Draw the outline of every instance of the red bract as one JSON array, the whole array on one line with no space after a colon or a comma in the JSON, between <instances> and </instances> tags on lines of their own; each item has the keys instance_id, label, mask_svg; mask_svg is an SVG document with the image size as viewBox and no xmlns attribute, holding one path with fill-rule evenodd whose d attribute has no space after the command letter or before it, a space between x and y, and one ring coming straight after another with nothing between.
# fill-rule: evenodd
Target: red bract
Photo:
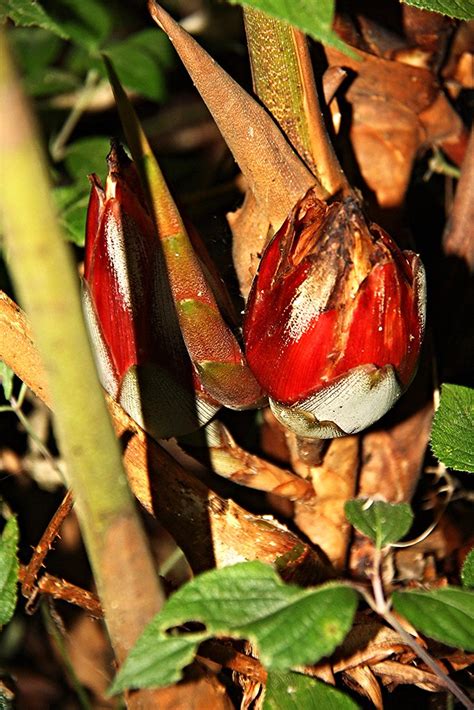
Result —
<instances>
[{"instance_id":1,"label":"red bract","mask_svg":"<svg viewBox=\"0 0 474 710\"><path fill-rule=\"evenodd\" d=\"M411 252L402 252L378 225L368 225L353 198L328 205L315 197L311 190L297 205L265 250L249 296L244 325L244 334L247 360L257 379L270 398L271 407L279 420L301 436L327 438L360 431L379 419L395 402L413 377L423 336L425 313L425 285L424 270L418 256Z\"/></svg>"},{"instance_id":2,"label":"red bract","mask_svg":"<svg viewBox=\"0 0 474 710\"><path fill-rule=\"evenodd\" d=\"M91 176L92 187L88 211L85 251L83 303L102 383L109 394L121 402L125 409L145 428L161 437L185 433L208 421L218 408L217 404L204 393L191 365L180 331L175 307L170 294L166 268L155 226L150 216L135 168L122 149L114 145L108 157L109 172L104 190L97 176Z\"/></svg>"}]
</instances>

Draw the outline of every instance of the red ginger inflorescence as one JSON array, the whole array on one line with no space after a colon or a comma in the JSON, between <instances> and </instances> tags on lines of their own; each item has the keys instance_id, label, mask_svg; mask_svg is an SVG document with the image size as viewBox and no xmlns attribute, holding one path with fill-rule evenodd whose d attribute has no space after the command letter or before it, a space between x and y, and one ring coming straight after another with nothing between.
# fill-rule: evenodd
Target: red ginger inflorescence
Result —
<instances>
[{"instance_id":1,"label":"red ginger inflorescence","mask_svg":"<svg viewBox=\"0 0 474 710\"><path fill-rule=\"evenodd\" d=\"M273 412L282 423L301 437L330 438L358 432L374 423L390 409L408 385L415 373L424 330L426 293L424 269L418 256L412 252L400 250L383 229L374 224L367 224L354 198L328 204L318 199L311 189L296 206L264 251L248 300L244 323L244 338L248 363L261 386L268 395Z\"/></svg>"},{"instance_id":2,"label":"red ginger inflorescence","mask_svg":"<svg viewBox=\"0 0 474 710\"><path fill-rule=\"evenodd\" d=\"M120 146L114 144L107 159L109 168L105 190L95 174L90 177L92 185L87 218L83 291L84 310L94 348L100 378L104 388L146 429L160 438L193 431L211 418L220 405L205 393L189 358L181 333L174 304L170 293L167 270L156 228L148 210L146 200L135 167Z\"/></svg>"}]
</instances>

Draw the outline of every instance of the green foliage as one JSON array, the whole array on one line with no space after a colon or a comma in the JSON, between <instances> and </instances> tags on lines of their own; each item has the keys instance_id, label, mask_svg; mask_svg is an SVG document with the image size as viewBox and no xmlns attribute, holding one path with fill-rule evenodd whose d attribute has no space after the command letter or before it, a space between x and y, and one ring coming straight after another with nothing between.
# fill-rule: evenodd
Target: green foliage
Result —
<instances>
[{"instance_id":1,"label":"green foliage","mask_svg":"<svg viewBox=\"0 0 474 710\"><path fill-rule=\"evenodd\" d=\"M17 551L19 536L18 524L15 517L13 516L8 519L0 539L0 627L8 623L13 615L16 605L18 572L19 566L17 556Z\"/></svg>"},{"instance_id":2,"label":"green foliage","mask_svg":"<svg viewBox=\"0 0 474 710\"><path fill-rule=\"evenodd\" d=\"M402 0L407 4L419 8L444 14L455 18L467 20L474 19L474 2L471 0Z\"/></svg>"},{"instance_id":3,"label":"green foliage","mask_svg":"<svg viewBox=\"0 0 474 710\"><path fill-rule=\"evenodd\" d=\"M161 611L147 627L116 677L110 692L116 693L128 687L150 687L171 684L180 678L182 668L191 662L199 644L207 638L218 635L250 640L258 649L260 661L269 669L284 670L296 665L316 662L321 658L331 654L344 638L351 626L357 603L357 593L344 585L334 583L315 588L306 589L284 584L271 567L254 561L204 573L182 587L170 598ZM204 630L184 631L179 635L171 630L191 622L199 622L205 626Z\"/></svg>"},{"instance_id":4,"label":"green foliage","mask_svg":"<svg viewBox=\"0 0 474 710\"><path fill-rule=\"evenodd\" d=\"M65 166L71 178L82 182L88 193L89 187L87 176L92 173L97 173L102 179L106 172L106 157L110 149L110 138L106 136L94 136L92 137L82 138L68 145L66 151L64 160Z\"/></svg>"},{"instance_id":5,"label":"green foliage","mask_svg":"<svg viewBox=\"0 0 474 710\"><path fill-rule=\"evenodd\" d=\"M12 395L13 386L14 374L13 370L6 365L3 361L0 361L0 382L2 386L5 399L9 401Z\"/></svg>"},{"instance_id":6,"label":"green foliage","mask_svg":"<svg viewBox=\"0 0 474 710\"><path fill-rule=\"evenodd\" d=\"M29 27L33 26L42 28L51 32L65 39L68 39L68 35L46 12L37 0L5 0L0 7L0 19L2 22L7 18L11 19L16 25L23 27Z\"/></svg>"},{"instance_id":7,"label":"green foliage","mask_svg":"<svg viewBox=\"0 0 474 710\"><path fill-rule=\"evenodd\" d=\"M269 15L293 25L321 43L333 46L351 56L357 56L332 30L332 24L334 16L334 0L319 0L315 2L311 0L228 0L232 4L238 4L262 11Z\"/></svg>"},{"instance_id":8,"label":"green foliage","mask_svg":"<svg viewBox=\"0 0 474 710\"><path fill-rule=\"evenodd\" d=\"M263 706L263 710L310 710L355 710L359 707L350 697L330 686L320 681L298 673L288 672L270 671L268 675Z\"/></svg>"},{"instance_id":9,"label":"green foliage","mask_svg":"<svg viewBox=\"0 0 474 710\"><path fill-rule=\"evenodd\" d=\"M50 14L61 29L72 42L81 46L92 53L97 51L108 37L113 27L114 20L113 9L110 3L105 3L101 0L55 0L49 4Z\"/></svg>"},{"instance_id":10,"label":"green foliage","mask_svg":"<svg viewBox=\"0 0 474 710\"><path fill-rule=\"evenodd\" d=\"M413 522L413 514L409 505L405 503L396 504L368 499L356 499L345 502L345 513L348 520L357 530L373 540L379 549L385 546L396 542L406 535Z\"/></svg>"},{"instance_id":11,"label":"green foliage","mask_svg":"<svg viewBox=\"0 0 474 710\"><path fill-rule=\"evenodd\" d=\"M98 0L45 0L41 3L30 0L8 0L2 4L1 16L10 18L17 26L9 32L27 92L33 98L52 100L59 95L74 92L67 101L73 113L82 100L85 83L95 74L96 83L107 75L100 54L104 52L113 59L118 76L125 87L139 95L160 102L166 98L165 72L174 63L174 54L167 36L154 27L123 36L128 25L134 26L133 8L124 8L118 11L117 6ZM54 159L64 158L63 168L72 181L65 185L61 170L56 172L59 185L55 191L60 220L68 239L83 246L89 189L86 175L94 171L103 177L106 168L105 159L109 149L109 137L91 136L61 147L57 154L53 150Z\"/></svg>"},{"instance_id":12,"label":"green foliage","mask_svg":"<svg viewBox=\"0 0 474 710\"><path fill-rule=\"evenodd\" d=\"M456 470L474 472L474 389L450 384L442 384L440 407L434 416L431 444L434 453L440 461L448 467Z\"/></svg>"},{"instance_id":13,"label":"green foliage","mask_svg":"<svg viewBox=\"0 0 474 710\"><path fill-rule=\"evenodd\" d=\"M122 84L133 89L149 99L159 101L164 99L166 95L166 90L164 74L164 69L170 65L172 56L169 43L165 34L157 29L150 29L135 34L123 41L112 45L105 50L112 62Z\"/></svg>"},{"instance_id":14,"label":"green foliage","mask_svg":"<svg viewBox=\"0 0 474 710\"><path fill-rule=\"evenodd\" d=\"M474 588L474 548L467 555L462 568L461 574L461 578L463 587L468 588Z\"/></svg>"},{"instance_id":15,"label":"green foliage","mask_svg":"<svg viewBox=\"0 0 474 710\"><path fill-rule=\"evenodd\" d=\"M446 587L429 591L417 590L395 592L392 599L395 610L405 617L418 630L428 636L448 645L468 651L474 651L474 593L454 587Z\"/></svg>"}]
</instances>

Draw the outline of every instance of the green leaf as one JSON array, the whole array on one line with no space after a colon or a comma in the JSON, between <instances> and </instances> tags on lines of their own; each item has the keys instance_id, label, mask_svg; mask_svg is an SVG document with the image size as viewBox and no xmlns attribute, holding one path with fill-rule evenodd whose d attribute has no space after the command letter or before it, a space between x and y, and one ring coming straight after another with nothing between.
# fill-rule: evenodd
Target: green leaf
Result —
<instances>
[{"instance_id":1,"label":"green leaf","mask_svg":"<svg viewBox=\"0 0 474 710\"><path fill-rule=\"evenodd\" d=\"M394 543L406 535L413 522L413 514L409 505L405 503L396 504L370 499L356 499L345 502L345 514L348 520L357 530L373 540L378 548Z\"/></svg>"},{"instance_id":2,"label":"green leaf","mask_svg":"<svg viewBox=\"0 0 474 710\"><path fill-rule=\"evenodd\" d=\"M268 675L263 706L263 710L310 710L356 710L359 706L348 696L333 687L313 678L298 673L271 671Z\"/></svg>"},{"instance_id":3,"label":"green leaf","mask_svg":"<svg viewBox=\"0 0 474 710\"><path fill-rule=\"evenodd\" d=\"M27 76L24 83L28 94L35 98L51 96L61 93L73 91L81 84L77 76L67 71L53 67L49 67L37 74L31 74Z\"/></svg>"},{"instance_id":4,"label":"green leaf","mask_svg":"<svg viewBox=\"0 0 474 710\"><path fill-rule=\"evenodd\" d=\"M271 16L289 23L301 30L319 42L332 46L353 57L357 57L356 53L332 31L332 24L334 16L334 0L289 0L228 0L232 4L238 4L250 7L264 12Z\"/></svg>"},{"instance_id":5,"label":"green leaf","mask_svg":"<svg viewBox=\"0 0 474 710\"><path fill-rule=\"evenodd\" d=\"M407 4L419 8L444 14L455 18L467 20L474 19L474 2L471 0L402 0Z\"/></svg>"},{"instance_id":6,"label":"green leaf","mask_svg":"<svg viewBox=\"0 0 474 710\"><path fill-rule=\"evenodd\" d=\"M461 574L461 578L463 587L468 588L474 588L474 548L467 555L462 568Z\"/></svg>"},{"instance_id":7,"label":"green leaf","mask_svg":"<svg viewBox=\"0 0 474 710\"><path fill-rule=\"evenodd\" d=\"M139 47L158 60L162 67L169 69L175 64L176 55L170 41L165 33L155 28L149 28L131 35L126 41L134 47Z\"/></svg>"},{"instance_id":8,"label":"green leaf","mask_svg":"<svg viewBox=\"0 0 474 710\"><path fill-rule=\"evenodd\" d=\"M429 591L420 590L412 591L395 592L392 597L394 609L405 617L416 629L428 636L448 645L468 651L474 651L474 593L454 587L447 587Z\"/></svg>"},{"instance_id":9,"label":"green leaf","mask_svg":"<svg viewBox=\"0 0 474 710\"><path fill-rule=\"evenodd\" d=\"M174 63L174 52L170 42L164 33L156 29L148 29L131 36L121 42L107 47L104 51L111 60L122 84L150 99L158 101L165 99L166 89L164 75L164 70L171 67Z\"/></svg>"},{"instance_id":10,"label":"green leaf","mask_svg":"<svg viewBox=\"0 0 474 710\"><path fill-rule=\"evenodd\" d=\"M174 683L180 676L180 670L192 659L198 644L207 638L218 635L250 640L258 648L260 661L269 669L286 669L295 665L317 662L321 658L331 654L344 638L351 626L357 603L357 595L355 591L341 584L332 583L320 587L304 589L291 585L285 585L270 566L254 561L204 573L185 585L170 598L162 610L148 626L122 667L112 686L111 692L116 693L128 687L150 687ZM171 637L166 631L191 621L205 624L205 630Z\"/></svg>"},{"instance_id":11,"label":"green leaf","mask_svg":"<svg viewBox=\"0 0 474 710\"><path fill-rule=\"evenodd\" d=\"M11 31L9 36L12 42L14 49L16 58L22 71L28 75L40 75L42 71L57 58L63 44L60 38L50 32L39 27L16 27Z\"/></svg>"},{"instance_id":12,"label":"green leaf","mask_svg":"<svg viewBox=\"0 0 474 710\"><path fill-rule=\"evenodd\" d=\"M91 52L96 52L111 32L113 20L113 9L109 3L105 3L100 0L55 0L47 6L51 16L64 34L74 42Z\"/></svg>"},{"instance_id":13,"label":"green leaf","mask_svg":"<svg viewBox=\"0 0 474 710\"><path fill-rule=\"evenodd\" d=\"M89 199L89 193L83 193L78 199L68 206L60 213L59 220L65 232L67 239L78 246L84 246L86 225L87 210Z\"/></svg>"},{"instance_id":14,"label":"green leaf","mask_svg":"<svg viewBox=\"0 0 474 710\"><path fill-rule=\"evenodd\" d=\"M52 32L64 39L68 39L69 36L66 30L58 24L55 21L44 9L37 0L7 0L2 6L0 19L9 18L18 26L25 27L36 26Z\"/></svg>"},{"instance_id":15,"label":"green leaf","mask_svg":"<svg viewBox=\"0 0 474 710\"><path fill-rule=\"evenodd\" d=\"M152 100L159 101L165 97L166 90L163 70L156 58L145 48L136 45L129 39L107 48L105 52L112 61L121 83L130 89L135 91Z\"/></svg>"},{"instance_id":16,"label":"green leaf","mask_svg":"<svg viewBox=\"0 0 474 710\"><path fill-rule=\"evenodd\" d=\"M13 370L9 367L2 361L0 361L0 381L3 388L4 396L6 400L10 400L12 395L14 374Z\"/></svg>"},{"instance_id":17,"label":"green leaf","mask_svg":"<svg viewBox=\"0 0 474 710\"><path fill-rule=\"evenodd\" d=\"M17 583L19 566L17 556L17 551L19 536L18 524L15 517L11 516L7 522L0 539L0 626L5 625L12 617L15 609L17 596Z\"/></svg>"},{"instance_id":18,"label":"green leaf","mask_svg":"<svg viewBox=\"0 0 474 710\"><path fill-rule=\"evenodd\" d=\"M106 158L110 150L110 138L105 136L91 136L93 137L82 138L68 145L64 160L66 168L70 176L82 185L83 190L89 190L89 185L86 177L92 173L96 173L100 176L103 176L107 170Z\"/></svg>"},{"instance_id":19,"label":"green leaf","mask_svg":"<svg viewBox=\"0 0 474 710\"><path fill-rule=\"evenodd\" d=\"M436 457L445 465L456 470L474 472L474 389L450 384L442 384L440 405L435 415L433 423L431 446Z\"/></svg>"}]
</instances>

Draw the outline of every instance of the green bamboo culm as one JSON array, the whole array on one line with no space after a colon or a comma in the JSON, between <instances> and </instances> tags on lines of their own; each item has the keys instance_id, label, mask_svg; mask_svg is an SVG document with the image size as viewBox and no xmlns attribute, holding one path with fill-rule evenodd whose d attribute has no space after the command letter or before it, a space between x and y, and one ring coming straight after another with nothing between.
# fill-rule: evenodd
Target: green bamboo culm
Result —
<instances>
[{"instance_id":1,"label":"green bamboo culm","mask_svg":"<svg viewBox=\"0 0 474 710\"><path fill-rule=\"evenodd\" d=\"M74 493L81 527L103 607L109 632L118 660L122 660L147 622L161 607L163 596L122 465L120 451L107 410L103 392L100 386L82 316L77 271L57 221L45 158L32 112L22 92L9 50L6 32L0 31L0 217L5 237L10 269L18 296L29 317L47 374L55 418L55 430L62 455L67 463L68 481Z\"/></svg>"}]
</instances>

